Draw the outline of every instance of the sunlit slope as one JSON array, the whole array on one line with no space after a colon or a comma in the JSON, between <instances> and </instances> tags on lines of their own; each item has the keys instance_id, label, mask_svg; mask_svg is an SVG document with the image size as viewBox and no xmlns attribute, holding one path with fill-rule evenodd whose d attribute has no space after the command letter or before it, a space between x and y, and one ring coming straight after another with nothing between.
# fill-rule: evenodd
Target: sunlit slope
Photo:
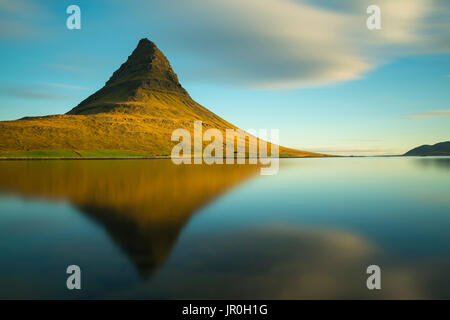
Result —
<instances>
[{"instance_id":1,"label":"sunlit slope","mask_svg":"<svg viewBox=\"0 0 450 320\"><path fill-rule=\"evenodd\" d=\"M186 120L159 118L136 114L104 113L106 114L80 115L60 115L30 118L30 119L5 122L0 122L0 157L89 157L93 158L102 157L141 157L168 156L176 142L171 142L171 133L178 128L185 128L193 133L193 123ZM322 156L318 154L280 147L280 155L285 156ZM214 126L207 122L203 122L204 130Z\"/></svg>"},{"instance_id":2,"label":"sunlit slope","mask_svg":"<svg viewBox=\"0 0 450 320\"><path fill-rule=\"evenodd\" d=\"M87 98L65 115L57 115L41 117L30 117L14 121L0 122L0 157L11 157L15 158L28 157L58 157L70 158L85 157L89 158L106 157L143 157L168 156L176 142L171 141L171 134L175 129L182 128L189 130L193 136L194 121L202 121L204 131L215 127L225 135L225 129L238 129L233 125L194 101L180 84L167 59L154 43L143 38L124 64L112 75L103 88ZM280 147L280 155L297 157L310 156L324 156L320 154Z\"/></svg>"}]
</instances>

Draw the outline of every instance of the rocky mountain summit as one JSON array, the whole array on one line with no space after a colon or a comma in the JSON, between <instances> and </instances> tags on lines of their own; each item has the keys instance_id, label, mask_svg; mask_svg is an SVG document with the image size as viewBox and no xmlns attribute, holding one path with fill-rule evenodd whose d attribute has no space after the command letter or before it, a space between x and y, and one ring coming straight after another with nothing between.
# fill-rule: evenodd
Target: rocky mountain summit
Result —
<instances>
[{"instance_id":1,"label":"rocky mountain summit","mask_svg":"<svg viewBox=\"0 0 450 320\"><path fill-rule=\"evenodd\" d=\"M179 96L187 101L193 102L186 90L179 83L178 78L164 54L159 50L155 44L145 38L140 40L137 47L124 63L113 74L102 89L90 96L69 112L67 114L91 114L112 111L123 106L128 102L148 102L152 99L152 94L157 93L169 94Z\"/></svg>"}]
</instances>

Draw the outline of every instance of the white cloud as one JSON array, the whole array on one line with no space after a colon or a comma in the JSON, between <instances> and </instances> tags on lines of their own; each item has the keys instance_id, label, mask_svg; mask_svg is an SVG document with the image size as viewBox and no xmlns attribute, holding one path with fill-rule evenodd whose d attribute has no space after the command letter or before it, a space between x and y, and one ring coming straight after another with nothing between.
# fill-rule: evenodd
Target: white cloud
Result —
<instances>
[{"instance_id":1,"label":"white cloud","mask_svg":"<svg viewBox=\"0 0 450 320\"><path fill-rule=\"evenodd\" d=\"M165 0L131 0L127 3L116 0L115 6L120 12L115 18L148 32L151 38L167 53L183 53L183 60L177 63L177 70L187 81L226 82L235 85L266 89L300 88L357 79L381 64L401 55L450 52L450 2L446 0L377 0L376 4L381 7L382 30L370 31L366 28L366 7L374 2L370 0L349 0L345 1L323 0L185 0L175 3ZM30 37L49 33L42 31L50 14L45 5L35 0L0 0L0 38ZM104 5L110 7L113 0L104 1Z\"/></svg>"},{"instance_id":2,"label":"white cloud","mask_svg":"<svg viewBox=\"0 0 450 320\"><path fill-rule=\"evenodd\" d=\"M416 0L378 0L382 13L382 31L369 31L366 27L366 9L373 1L350 0L339 9L334 1L254 0L187 0L180 3L152 2L147 9L140 8L142 19L152 20L152 11L158 16L158 28L151 31L157 38L161 38L165 48L173 52L185 52L190 66L182 70L185 78L191 80L210 79L226 81L230 83L266 89L299 88L356 79L385 62L400 55L442 52L450 52L449 32L450 26L448 19L450 5L448 1ZM158 37L159 30L165 34Z\"/></svg>"}]
</instances>

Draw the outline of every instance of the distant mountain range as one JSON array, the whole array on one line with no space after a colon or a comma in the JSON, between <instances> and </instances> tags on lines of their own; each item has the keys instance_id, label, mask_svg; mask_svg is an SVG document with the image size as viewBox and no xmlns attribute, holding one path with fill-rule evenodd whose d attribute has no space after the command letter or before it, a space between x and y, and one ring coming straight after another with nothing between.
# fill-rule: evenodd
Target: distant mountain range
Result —
<instances>
[{"instance_id":1,"label":"distant mountain range","mask_svg":"<svg viewBox=\"0 0 450 320\"><path fill-rule=\"evenodd\" d=\"M176 143L171 140L171 133L178 128L184 128L193 133L193 124L195 120L202 121L204 129L215 128L224 133L226 129L236 129L238 128L194 101L181 85L168 60L152 41L143 38L129 57L111 77L102 88L90 96L66 114L37 117L28 117L14 121L0 121L0 157L12 158L19 157L62 157L66 158L129 157L167 157ZM293 157L315 157L324 155L310 152L280 147L280 156Z\"/></svg>"},{"instance_id":2,"label":"distant mountain range","mask_svg":"<svg viewBox=\"0 0 450 320\"><path fill-rule=\"evenodd\" d=\"M423 145L415 148L405 153L404 156L450 156L450 141L445 141L447 142L443 142L437 143L433 145Z\"/></svg>"}]
</instances>

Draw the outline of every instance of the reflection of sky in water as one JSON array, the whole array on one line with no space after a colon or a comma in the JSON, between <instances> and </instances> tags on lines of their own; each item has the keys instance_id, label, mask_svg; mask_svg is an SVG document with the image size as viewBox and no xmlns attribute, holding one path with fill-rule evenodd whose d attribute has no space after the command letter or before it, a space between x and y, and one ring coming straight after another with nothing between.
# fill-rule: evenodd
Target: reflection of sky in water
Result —
<instances>
[{"instance_id":1,"label":"reflection of sky in water","mask_svg":"<svg viewBox=\"0 0 450 320\"><path fill-rule=\"evenodd\" d=\"M343 159L283 159L279 174L274 176L260 176L242 169L222 168L196 169L167 167L164 162L122 164L114 162L100 174L98 165L102 163L81 162L59 169L53 165L36 171L36 165L28 165L26 173L44 172L47 184L27 182L22 185L16 171L14 180L0 180L0 209L0 246L2 254L0 281L5 289L0 297L55 297L66 298L125 297L172 298L389 298L450 297L448 270L450 263L449 158L347 158ZM70 263L82 266L84 289L80 292L68 292L65 288L65 269ZM383 272L383 289L381 293L369 292L365 287L365 266L379 263ZM79 186L70 189L70 174L80 177ZM164 211L169 205L177 212L170 215ZM0 163L0 170L6 178L5 163ZM58 198L57 203L40 200L47 198ZM38 197L23 201L17 196ZM37 181L43 177L36 174Z\"/></svg>"},{"instance_id":2,"label":"reflection of sky in water","mask_svg":"<svg viewBox=\"0 0 450 320\"><path fill-rule=\"evenodd\" d=\"M194 220L189 227L208 230L239 227L243 227L247 224L259 224L263 225L275 223L296 224L303 226L337 228L363 235L381 247L398 255L428 255L450 253L450 234L445 226L450 227L450 195L449 182L450 171L444 167L433 165L417 166L418 159L390 158L365 158L347 159L303 159L299 161L292 159L282 161L285 165L276 176L260 176L250 181L244 186L233 190L211 206L202 211L202 219ZM434 162L438 159L420 159L424 162Z\"/></svg>"}]
</instances>

